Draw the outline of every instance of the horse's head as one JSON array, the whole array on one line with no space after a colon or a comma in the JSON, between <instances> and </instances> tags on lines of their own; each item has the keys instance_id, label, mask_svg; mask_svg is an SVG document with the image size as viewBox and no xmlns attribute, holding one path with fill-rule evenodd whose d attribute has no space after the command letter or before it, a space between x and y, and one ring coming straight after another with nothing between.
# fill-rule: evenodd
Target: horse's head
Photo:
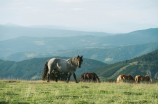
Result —
<instances>
[{"instance_id":1,"label":"horse's head","mask_svg":"<svg viewBox=\"0 0 158 104\"><path fill-rule=\"evenodd\" d=\"M80 57L78 54L77 59L77 66L80 68L83 61L83 58L82 60L83 56Z\"/></svg>"}]
</instances>

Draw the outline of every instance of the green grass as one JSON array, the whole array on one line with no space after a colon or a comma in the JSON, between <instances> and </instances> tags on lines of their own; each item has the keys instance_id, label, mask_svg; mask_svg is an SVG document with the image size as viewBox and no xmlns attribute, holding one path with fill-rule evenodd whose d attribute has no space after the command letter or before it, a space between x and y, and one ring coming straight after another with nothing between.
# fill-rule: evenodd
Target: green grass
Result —
<instances>
[{"instance_id":1,"label":"green grass","mask_svg":"<svg viewBox=\"0 0 158 104\"><path fill-rule=\"evenodd\" d=\"M67 82L61 82L55 83L57 82L52 81L49 83L41 81L23 81L15 80L11 81L7 80L0 80L0 104L53 104L84 104L108 104L112 103L117 104L157 104L158 102L158 84L139 84L119 83L105 83L107 82L101 83L85 83L81 82L76 84L75 82L65 83Z\"/></svg>"}]
</instances>

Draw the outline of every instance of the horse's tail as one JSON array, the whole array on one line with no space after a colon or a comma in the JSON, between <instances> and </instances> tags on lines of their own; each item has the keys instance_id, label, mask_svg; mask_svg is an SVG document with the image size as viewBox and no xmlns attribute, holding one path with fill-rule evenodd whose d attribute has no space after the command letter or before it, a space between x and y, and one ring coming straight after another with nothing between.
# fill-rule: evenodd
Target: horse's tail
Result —
<instances>
[{"instance_id":1,"label":"horse's tail","mask_svg":"<svg viewBox=\"0 0 158 104\"><path fill-rule=\"evenodd\" d=\"M121 81L121 76L120 74L117 78L117 83Z\"/></svg>"},{"instance_id":2,"label":"horse's tail","mask_svg":"<svg viewBox=\"0 0 158 104\"><path fill-rule=\"evenodd\" d=\"M45 80L46 74L47 76L48 68L48 60L45 64L43 73L42 78L42 80Z\"/></svg>"},{"instance_id":3,"label":"horse's tail","mask_svg":"<svg viewBox=\"0 0 158 104\"><path fill-rule=\"evenodd\" d=\"M139 79L138 74L135 78L135 82L138 83L139 81Z\"/></svg>"}]
</instances>

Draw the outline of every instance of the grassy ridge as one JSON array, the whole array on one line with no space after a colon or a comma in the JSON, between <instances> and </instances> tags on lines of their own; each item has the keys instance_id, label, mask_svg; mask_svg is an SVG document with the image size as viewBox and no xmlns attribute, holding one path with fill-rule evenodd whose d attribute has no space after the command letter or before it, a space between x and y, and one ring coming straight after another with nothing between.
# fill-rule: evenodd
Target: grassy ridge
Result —
<instances>
[{"instance_id":1,"label":"grassy ridge","mask_svg":"<svg viewBox=\"0 0 158 104\"><path fill-rule=\"evenodd\" d=\"M118 83L83 83L81 82L77 84L73 82L68 83L68 84L64 82L57 82L59 83L51 82L49 83L41 81L17 81L1 80L0 83L0 103L7 104L42 104L52 103L57 104L66 104L64 103L70 104L74 103L79 104L83 104L81 103L88 104L95 104L114 103L118 104L122 103L123 104L130 103L135 104L139 103L145 104L143 103L151 104L149 103L154 104L158 103L158 84L138 84Z\"/></svg>"}]
</instances>

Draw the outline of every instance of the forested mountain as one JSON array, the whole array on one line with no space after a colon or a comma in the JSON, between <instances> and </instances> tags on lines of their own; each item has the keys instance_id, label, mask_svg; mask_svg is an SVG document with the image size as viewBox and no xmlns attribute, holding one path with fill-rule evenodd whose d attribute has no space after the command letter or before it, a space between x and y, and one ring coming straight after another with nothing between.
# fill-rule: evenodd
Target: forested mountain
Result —
<instances>
[{"instance_id":1,"label":"forested mountain","mask_svg":"<svg viewBox=\"0 0 158 104\"><path fill-rule=\"evenodd\" d=\"M117 63L105 66L102 67L95 70L93 71L95 72L101 77L104 79L108 78L112 79L116 79L120 74L131 74L134 78L137 75L148 75L152 78L158 78L158 50L157 50L155 51L154 51L150 53L144 55L133 59L124 61Z\"/></svg>"},{"instance_id":2,"label":"forested mountain","mask_svg":"<svg viewBox=\"0 0 158 104\"><path fill-rule=\"evenodd\" d=\"M41 79L41 77L44 67L46 61L50 59L50 57L46 58L38 58L27 60L22 61L18 62L10 61L6 61L0 60L0 78L6 79L8 78L12 78L16 79L14 78L23 79ZM77 68L77 71L76 72L77 78L80 78L81 73L87 72L91 72L95 69L105 65L107 64L94 60L90 59L86 59L84 58L82 63L81 68ZM55 57L57 58L68 59L68 57Z\"/></svg>"}]
</instances>

